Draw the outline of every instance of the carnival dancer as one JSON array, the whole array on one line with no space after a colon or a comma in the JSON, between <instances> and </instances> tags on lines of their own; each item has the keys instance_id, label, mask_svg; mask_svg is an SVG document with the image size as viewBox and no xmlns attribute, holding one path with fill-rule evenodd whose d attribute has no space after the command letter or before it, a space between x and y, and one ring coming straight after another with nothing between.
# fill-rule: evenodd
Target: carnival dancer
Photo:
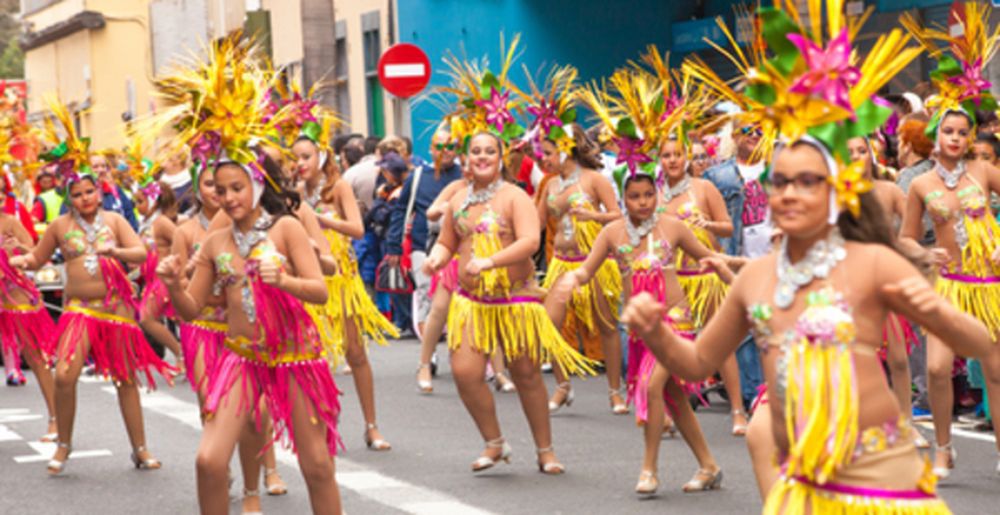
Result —
<instances>
[{"instance_id":1,"label":"carnival dancer","mask_svg":"<svg viewBox=\"0 0 1000 515\"><path fill-rule=\"evenodd\" d=\"M56 327L42 301L42 297L34 282L21 271L11 265L12 256L22 255L33 247L34 242L19 220L5 213L0 213L0 304L0 336L5 364L20 372L22 354L35 376L45 401L48 414L48 430L39 440L54 443L57 439L56 409L54 397L55 383L51 367L57 336Z\"/></svg>"},{"instance_id":2,"label":"carnival dancer","mask_svg":"<svg viewBox=\"0 0 1000 515\"><path fill-rule=\"evenodd\" d=\"M164 322L164 317L173 318L173 310L165 287L156 275L156 266L161 256L169 255L176 228L177 206L172 189L153 178L154 162L144 157L140 136L133 135L126 158L136 188L132 199L141 218L138 233L147 248L147 259L139 268L143 286L139 310L139 323L146 334L173 354L180 373L185 372L185 363L179 341Z\"/></svg>"},{"instance_id":3,"label":"carnival dancer","mask_svg":"<svg viewBox=\"0 0 1000 515\"><path fill-rule=\"evenodd\" d=\"M48 415L48 431L39 439L44 442L55 442L57 437L56 413L54 401L54 381L51 365L57 335L51 317L43 304L41 295L33 281L10 264L10 257L29 252L38 240L30 215L15 194L18 179L27 179L27 171L35 165L39 143L37 134L23 119L23 104L8 95L12 90L6 89L0 103L0 162L2 166L3 208L0 212L0 348L8 375L8 384L25 382L21 369L22 354L35 376L46 404Z\"/></svg>"},{"instance_id":4,"label":"carnival dancer","mask_svg":"<svg viewBox=\"0 0 1000 515\"><path fill-rule=\"evenodd\" d=\"M173 369L154 354L136 322L137 301L121 262L139 264L146 258L146 251L140 239L121 216L100 209L100 191L88 165L87 140L78 138L68 109L56 99L49 99L49 107L66 138L60 141L55 124L49 119L46 126L46 135L54 145L54 150L42 155L43 159L57 163L70 203L70 212L53 222L32 252L10 259L13 266L36 269L46 263L58 246L66 260L66 286L64 292L64 310L57 329L59 340L55 352L57 358L55 399L58 430L57 450L47 466L51 474L61 474L70 455L76 407L76 383L85 361L92 358L97 373L113 380L118 393L120 406L133 451L130 458L138 469L156 469L162 465L147 451L138 386L144 375L148 387L155 387L152 372L171 374Z\"/></svg>"},{"instance_id":5,"label":"carnival dancer","mask_svg":"<svg viewBox=\"0 0 1000 515\"><path fill-rule=\"evenodd\" d=\"M861 178L861 161L848 165L847 139L877 128L891 112L870 101L871 95L920 53L898 29L880 37L858 70L848 66L852 36L861 25L847 20L840 2L831 1L822 12L810 10L803 19L827 20L812 33L787 13L796 8L785 1L758 12L765 22L762 32L771 41L790 41L792 45L775 45L772 66L754 71L747 93L758 108L743 114L784 135L790 141L775 152L769 177L771 217L784 234L780 249L743 267L719 311L693 343L680 337L661 321L667 307L646 294L635 298L625 309L622 320L643 337L658 360L684 379L697 380L713 372L751 328L757 337L771 401L766 405L774 421L773 437L779 448L782 474L767 498L764 513L948 513L947 507L934 493L934 476L913 445L912 430L882 375L878 352L884 320L890 311L898 312L948 340L960 352L984 356L989 350L989 334L981 323L953 308L934 292L916 266L898 252L891 230L868 182ZM842 92L828 98L820 88L802 86L818 76ZM835 67L836 60L808 61L827 52L840 57L846 68ZM818 125L826 128L813 137L806 132ZM729 89L723 84L711 84L712 89ZM779 59L789 66L773 67Z\"/></svg>"},{"instance_id":6,"label":"carnival dancer","mask_svg":"<svg viewBox=\"0 0 1000 515\"><path fill-rule=\"evenodd\" d=\"M455 72L467 78L468 90L455 91L460 99L451 120L453 134L461 125L469 178L467 190L452 197L439 238L423 267L429 276L446 266L458 254L459 285L449 307L447 328L452 370L460 395L487 446L472 466L473 473L489 469L501 461L510 462L512 449L502 436L493 399L483 379L487 363L494 353L503 352L533 434L539 471L548 474L561 474L566 470L555 455L546 400L547 394L540 370L542 361L558 363L569 372L593 372L591 363L563 340L542 306L543 291L536 284L531 256L538 249L540 231L530 198L521 189L503 181L504 143L498 133L514 139L524 132L512 117L507 79L517 42L515 37L497 76L474 63L455 62Z\"/></svg>"},{"instance_id":7,"label":"carnival dancer","mask_svg":"<svg viewBox=\"0 0 1000 515\"><path fill-rule=\"evenodd\" d=\"M990 164L965 158L975 134L974 110L997 104L980 74L997 50L1000 42L996 30L988 30L991 8L976 2L964 4L963 33L952 37L947 29L925 28L910 16L904 16L903 23L939 63L938 73L931 75L939 93L926 104L935 111L926 132L935 140L933 171L917 178L910 184L901 236L915 242L923 237L922 220L926 212L931 217L937 246L931 251L941 268L935 290L959 309L984 323L992 335L994 345L982 363L991 413L1000 413L1000 347L995 343L1000 336L1000 246L996 245L1000 227L989 211L989 193L1000 192L1000 172ZM967 356L942 340L943 334L930 334L927 341L928 391L935 431L936 449L933 472L940 478L948 477L957 457L950 437L953 401L952 372L955 355ZM947 44L947 49L938 47L935 40ZM994 424L994 432L1000 436L1000 425ZM995 470L1000 473L1000 462Z\"/></svg>"},{"instance_id":8,"label":"carnival dancer","mask_svg":"<svg viewBox=\"0 0 1000 515\"><path fill-rule=\"evenodd\" d=\"M687 118L683 107L667 112L654 99L662 94L656 77L640 71L619 70L609 79L610 88L588 87L579 96L597 116L605 129L632 151L626 164L619 166L614 175L626 213L624 219L608 224L597 237L590 253L579 269L564 275L550 293L545 306L557 324L565 318L570 296L589 280L609 257L615 261L624 281L624 300L643 291L652 293L661 301L671 305L670 321L693 335L695 329L688 299L678 280L675 254L679 248L695 260L714 256L680 220L661 213L656 163L646 155L656 146L645 138L654 140L672 132L671 128ZM629 398L635 405L637 423L643 427L645 450L642 469L635 491L641 495L654 495L659 487L657 472L660 442L667 420L667 406L699 464L699 469L693 478L682 487L685 492L715 489L721 485L722 471L712 455L688 399L689 393L697 391L698 385L685 385L669 375L645 349L641 342L633 336L629 339L629 358L626 376ZM691 98L690 108L697 109L698 100Z\"/></svg>"},{"instance_id":9,"label":"carnival dancer","mask_svg":"<svg viewBox=\"0 0 1000 515\"><path fill-rule=\"evenodd\" d=\"M586 258L601 227L621 217L613 186L598 170L603 169L598 147L588 137L576 120L573 94L576 87L577 70L570 66L555 67L540 89L532 83L531 104L528 110L535 118L529 135L543 168L560 175L539 192L547 199L537 207L540 225L545 227L550 217L559 220L554 240L555 253L547 268L543 288L548 289L555 285L561 275L577 269ZM609 389L608 394L611 409L614 414L628 414L628 409L622 391L622 357L617 322L621 299L622 285L618 268L608 259L587 284L573 295L568 315L561 326L563 337L573 345L582 336L599 334ZM554 412L572 404L574 398L568 375L553 363L557 387L549 402L550 411Z\"/></svg>"},{"instance_id":10,"label":"carnival dancer","mask_svg":"<svg viewBox=\"0 0 1000 515\"><path fill-rule=\"evenodd\" d=\"M341 179L340 171L334 162L329 141L330 131L339 121L332 112L318 105L310 96L294 101L287 106L298 114L291 119L303 121L296 128L297 134L290 145L306 208L313 210L323 230L324 240L318 244L326 245L337 266L336 272L324 277L329 293L328 299L321 312L333 321L330 335L323 335L330 341L327 345L335 360L345 358L350 368L365 421L364 440L367 448L376 451L388 451L392 446L380 433L376 420L374 381L373 369L368 358L367 340L371 339L382 345L387 345L386 336L398 337L395 326L381 314L366 291L358 269L351 240L364 237L364 229L359 209L350 184Z\"/></svg>"},{"instance_id":11,"label":"carnival dancer","mask_svg":"<svg viewBox=\"0 0 1000 515\"><path fill-rule=\"evenodd\" d=\"M660 82L660 93L666 100L659 121L663 135L657 151L663 184L661 211L682 220L706 248L719 253L722 249L718 239L732 237L733 225L721 194L713 184L696 176L692 169L693 144L689 135L709 128L712 99L701 91L696 91L690 78L668 68L669 54L663 56L656 47L651 45L642 57L642 61ZM696 330L700 329L717 310L726 294L727 286L714 271L705 269L698 261L679 250L676 254L677 277L690 305ZM745 436L747 428L747 416L743 402L740 380L740 372L735 354L726 360L719 372L731 406L732 423L731 434L735 436ZM635 64L640 74L647 69Z\"/></svg>"},{"instance_id":12,"label":"carnival dancer","mask_svg":"<svg viewBox=\"0 0 1000 515\"><path fill-rule=\"evenodd\" d=\"M894 313L887 319L884 334L884 347L880 353L888 368L892 388L901 407L912 406L912 386L908 355L913 345L919 344L919 339L909 321ZM863 175L864 179L872 182L874 195L886 214L892 228L897 232L904 215L906 200L906 196L893 180L879 179L874 175L877 165L869 137L860 137L850 138L847 143L851 161L860 161L864 163ZM916 431L915 436L918 448L926 448L930 444ZM912 409L907 413L912 422Z\"/></svg>"},{"instance_id":13,"label":"carnival dancer","mask_svg":"<svg viewBox=\"0 0 1000 515\"><path fill-rule=\"evenodd\" d=\"M157 122L178 127L177 144L189 144L195 162L214 163L215 189L232 224L230 229L212 232L194 257L194 272L186 289L181 286L181 262L172 256L162 260L157 270L168 289L178 316L189 321L198 318L214 293L226 300L226 349L209 380L205 425L197 459L199 505L203 513L229 513L226 489L228 462L247 422L260 419L259 399L264 398L275 425L275 440L291 440L308 487L313 513L340 513L340 499L334 475L334 456L339 440L336 429L339 410L338 393L315 326L302 302L323 303L328 299L319 263L305 230L291 215L297 207L298 195L281 187L281 170L275 162L248 142L275 145L269 138L283 115L266 116L269 84L246 44L237 34L212 45L207 62L179 70L171 80L193 90L187 98L199 100L165 109ZM228 105L244 105L237 118L224 108ZM244 497L259 497L259 491L244 489Z\"/></svg>"},{"instance_id":14,"label":"carnival dancer","mask_svg":"<svg viewBox=\"0 0 1000 515\"><path fill-rule=\"evenodd\" d=\"M199 317L192 322L180 322L180 340L188 382L198 398L201 415L205 416L204 407L208 392L208 380L222 354L227 352L224 345L227 332L225 299L220 295L213 294L209 298ZM205 241L209 233L209 228L216 215L222 213L215 190L214 173L205 170L200 163L194 163L190 169L193 204L192 216L177 226L170 254L178 260L184 273L182 279L189 278L194 269L192 259ZM239 449L245 489L256 490L256 479L260 472L258 460L262 461L265 489L269 495L283 495L289 492L277 469L274 446L265 446L261 457L259 448L247 448L255 442L252 433L246 445L241 444ZM270 417L262 400L261 433L266 435L272 432ZM244 512L259 511L259 497L244 498ZM256 429L248 426L247 431L251 432Z\"/></svg>"},{"instance_id":15,"label":"carnival dancer","mask_svg":"<svg viewBox=\"0 0 1000 515\"><path fill-rule=\"evenodd\" d=\"M459 255L459 287L452 299L448 317L449 347L452 351L451 366L460 394L486 443L483 455L472 464L473 471L478 472L510 459L511 449L502 436L492 400L484 381L485 367L490 356L502 349L535 440L539 470L547 474L561 474L566 469L557 460L552 442L545 388L540 371L541 361L551 360L571 372L592 371L589 362L570 347L560 336L541 304L543 293L533 281L534 271L530 256L538 249L538 221L530 210L532 202L525 192L501 179L502 140L490 132L481 132L471 137L468 146L469 167L472 178L465 194L458 194L451 201L451 216L445 219L441 234L425 265L425 270L432 273L446 266L455 254Z\"/></svg>"},{"instance_id":16,"label":"carnival dancer","mask_svg":"<svg viewBox=\"0 0 1000 515\"><path fill-rule=\"evenodd\" d=\"M378 310L366 291L358 269L351 240L364 237L364 226L350 183L341 180L340 173L330 156L330 147L318 131L320 124L307 122L292 147L303 188L304 201L315 211L338 269L336 273L325 277L329 296L324 310L333 317L335 336L340 342L334 349L347 360L365 419L364 441L368 448L375 451L388 451L392 446L379 431L375 416L375 379L365 343L369 338L386 346L386 335L397 337L396 328ZM325 118L321 123L328 128L332 123Z\"/></svg>"}]
</instances>

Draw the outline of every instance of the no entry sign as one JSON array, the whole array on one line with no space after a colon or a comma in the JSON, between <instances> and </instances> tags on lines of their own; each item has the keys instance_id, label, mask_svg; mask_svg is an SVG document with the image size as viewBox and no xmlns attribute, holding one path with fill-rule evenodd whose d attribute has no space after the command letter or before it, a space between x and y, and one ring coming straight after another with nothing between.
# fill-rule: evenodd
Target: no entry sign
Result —
<instances>
[{"instance_id":1,"label":"no entry sign","mask_svg":"<svg viewBox=\"0 0 1000 515\"><path fill-rule=\"evenodd\" d=\"M387 91L398 97L408 98L422 91L429 82L431 70L428 56L418 47L408 43L400 43L392 46L383 53L378 64L378 70L380 82Z\"/></svg>"}]
</instances>

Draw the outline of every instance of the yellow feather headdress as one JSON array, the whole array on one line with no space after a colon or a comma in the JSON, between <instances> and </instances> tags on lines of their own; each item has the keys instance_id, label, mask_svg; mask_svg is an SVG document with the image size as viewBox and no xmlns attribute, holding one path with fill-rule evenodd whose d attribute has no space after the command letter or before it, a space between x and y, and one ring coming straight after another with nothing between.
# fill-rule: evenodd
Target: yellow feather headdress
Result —
<instances>
[{"instance_id":1,"label":"yellow feather headdress","mask_svg":"<svg viewBox=\"0 0 1000 515\"><path fill-rule=\"evenodd\" d=\"M134 131L129 130L126 135L128 139L123 153L124 163L138 191L142 192L153 205L161 194L161 188L155 176L157 169L153 160L145 156L147 149L143 135Z\"/></svg>"},{"instance_id":2,"label":"yellow feather headdress","mask_svg":"<svg viewBox=\"0 0 1000 515\"><path fill-rule=\"evenodd\" d=\"M651 157L663 135L663 122L666 106L659 79L652 74L632 69L619 69L608 79L599 83L593 82L577 90L578 99L592 111L604 130L611 135L611 139L618 147L616 164L621 165L614 173L619 189L623 189L626 178L639 173L644 173L656 178L656 164Z\"/></svg>"},{"instance_id":3,"label":"yellow feather headdress","mask_svg":"<svg viewBox=\"0 0 1000 515\"><path fill-rule=\"evenodd\" d=\"M518 92L524 101L526 114L533 118L525 137L535 148L535 154L540 157L542 140L548 140L555 144L561 153L569 155L575 146L572 124L577 120L574 91L577 87L578 70L574 67L569 65L551 67L551 69L540 86L525 66L524 70L529 86L528 92Z\"/></svg>"},{"instance_id":4,"label":"yellow feather headdress","mask_svg":"<svg viewBox=\"0 0 1000 515\"><path fill-rule=\"evenodd\" d=\"M640 73L651 73L659 82L663 105L659 123L660 139L672 138L682 142L686 149L690 147L689 134L706 129L713 124L712 108L717 101L707 88L679 70L670 68L668 64L670 58L669 53L661 54L656 45L649 45L645 54L641 55L641 62L629 61L630 67Z\"/></svg>"},{"instance_id":5,"label":"yellow feather headdress","mask_svg":"<svg viewBox=\"0 0 1000 515\"><path fill-rule=\"evenodd\" d=\"M444 116L444 121L448 126L452 137L459 142L462 149L466 148L470 137L480 132L492 132L507 143L523 135L525 130L514 117L512 111L519 107L520 98L511 98L511 94L516 92L510 83L509 76L512 65L518 54L517 47L521 36L516 34L508 47L501 34L500 46L503 59L497 75L490 71L486 59L467 61L450 54L443 59L447 68L445 72L450 78L450 84L436 88L433 93L445 100L452 110Z\"/></svg>"},{"instance_id":6,"label":"yellow feather headdress","mask_svg":"<svg viewBox=\"0 0 1000 515\"><path fill-rule=\"evenodd\" d=\"M769 160L779 137L794 142L808 136L816 143L832 165L831 175L836 177L837 204L858 216L860 206L858 195L870 189L870 184L860 179L860 163L851 163L846 141L853 137L869 135L891 115L891 109L875 94L921 52L920 47L908 47L911 37L897 28L880 36L859 66L852 42L872 10L868 8L863 15L850 17L845 14L844 0L807 0L805 13L800 13L795 0L776 0L774 6L757 9L758 28L748 56L742 52L725 26L719 23L735 49L730 53L718 47L737 67L742 75L743 91L737 92L733 84L721 80L702 61L692 60L684 65L685 72L701 81L721 97L733 101L744 110L736 116L741 123L759 126L764 134L755 152L756 156Z\"/></svg>"},{"instance_id":7,"label":"yellow feather headdress","mask_svg":"<svg viewBox=\"0 0 1000 515\"><path fill-rule=\"evenodd\" d=\"M309 139L321 149L327 151L331 150L331 138L333 130L343 124L343 120L333 109L321 104L317 94L328 86L321 82L314 84L307 93L303 95L301 85L296 82L286 85L280 74L274 74L271 91L271 100L268 110L271 116L285 113L277 127L278 133L282 143L288 148L300 138Z\"/></svg>"},{"instance_id":8,"label":"yellow feather headdress","mask_svg":"<svg viewBox=\"0 0 1000 515\"><path fill-rule=\"evenodd\" d=\"M96 181L89 163L90 157L89 152L90 138L83 138L78 136L72 116L67 106L54 94L46 95L45 100L51 115L45 117L42 139L52 147L39 156L44 161L55 164L56 173L63 177L65 192L74 183L86 178Z\"/></svg>"},{"instance_id":9,"label":"yellow feather headdress","mask_svg":"<svg viewBox=\"0 0 1000 515\"><path fill-rule=\"evenodd\" d=\"M140 123L144 130L158 134L165 127L172 126L177 133L166 152L176 152L188 147L196 166L205 167L232 161L244 168L256 184L268 182L277 191L282 190L263 169L263 154L258 152L258 146L280 147L273 137L291 109L273 112L270 100L271 78L257 52L257 47L238 31L213 43L206 49L206 58L191 57L188 62L176 67L170 75L156 81L157 94L168 107Z\"/></svg>"},{"instance_id":10,"label":"yellow feather headdress","mask_svg":"<svg viewBox=\"0 0 1000 515\"><path fill-rule=\"evenodd\" d=\"M1000 49L1000 24L990 29L988 25L992 11L991 6L974 1L964 3L964 16L958 20L958 30L953 33L951 28L938 25L930 27L926 26L909 13L905 13L900 20L903 25L938 64L937 69L929 76L938 93L926 102L927 107L936 110L927 128L927 135L936 141L938 127L943 114L950 111L963 113L969 118L970 124L975 123L975 110L997 110L998 103L988 89L993 85L983 77L983 71Z\"/></svg>"}]
</instances>

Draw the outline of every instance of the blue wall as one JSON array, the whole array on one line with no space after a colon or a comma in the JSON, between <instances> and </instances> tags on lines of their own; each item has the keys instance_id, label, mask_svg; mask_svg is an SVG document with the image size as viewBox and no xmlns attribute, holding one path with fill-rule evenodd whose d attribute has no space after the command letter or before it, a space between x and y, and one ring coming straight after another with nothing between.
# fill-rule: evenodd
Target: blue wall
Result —
<instances>
[{"instance_id":1,"label":"blue wall","mask_svg":"<svg viewBox=\"0 0 1000 515\"><path fill-rule=\"evenodd\" d=\"M522 63L534 72L554 64L572 64L579 69L581 78L588 81L608 76L629 59L636 59L649 43L656 43L662 51L667 50L672 37L671 23L692 18L694 2L662 0L611 1L590 0L398 0L399 40L419 45L429 56L433 72L430 88L448 82L442 72L442 59L448 51L471 59L486 56L494 67L500 63L499 40L501 32L507 41L520 32L522 53L516 64L517 72L512 76L518 84L523 84ZM430 102L413 102L412 116L415 153L427 155L431 129L441 118L442 112ZM706 3L707 16L724 4L727 12L733 1L711 0Z\"/></svg>"}]
</instances>

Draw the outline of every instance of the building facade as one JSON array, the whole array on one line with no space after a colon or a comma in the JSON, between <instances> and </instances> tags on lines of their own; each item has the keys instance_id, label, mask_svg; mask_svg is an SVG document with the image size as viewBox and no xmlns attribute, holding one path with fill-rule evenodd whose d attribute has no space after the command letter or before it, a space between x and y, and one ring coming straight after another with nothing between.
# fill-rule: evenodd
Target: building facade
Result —
<instances>
[{"instance_id":1,"label":"building facade","mask_svg":"<svg viewBox=\"0 0 1000 515\"><path fill-rule=\"evenodd\" d=\"M27 29L23 36L29 112L37 119L44 110L43 96L55 92L76 112L81 133L92 138L95 148L118 146L123 141L122 120L144 115L155 109L150 80L178 60L203 48L205 42L240 28L260 36L275 65L297 80L324 82L323 101L337 110L347 122L339 131L381 135L397 134L414 136L416 153L427 153L431 132L442 116L440 106L419 97L407 103L386 93L378 82L377 63L382 53L397 41L418 44L429 56L432 68L431 87L445 83L441 60L448 54L499 61L499 38L521 34L522 48L514 78L522 80L522 66L537 74L549 65L568 63L578 67L582 81L600 80L653 44L670 53L675 64L694 52L725 76L734 68L704 41L728 44L714 21L720 16L743 43L753 28L749 14L756 0L634 0L626 3L597 0L281 0L22 0L22 19ZM847 6L858 13L871 6L876 11L860 32L862 47L893 26L904 9L917 9L927 23L945 24L953 0L853 0ZM927 57L912 64L888 88L894 92L911 88L926 78L932 64ZM987 68L987 78L1000 86L1000 63Z\"/></svg>"},{"instance_id":2,"label":"building facade","mask_svg":"<svg viewBox=\"0 0 1000 515\"><path fill-rule=\"evenodd\" d=\"M28 86L28 109L32 119L39 120L46 109L44 100L47 95L56 95L70 107L82 135L92 137L92 148L120 147L124 141L123 121L148 114L156 108L151 81L178 61L201 51L207 42L240 28L261 37L276 66L298 81L308 76L331 86L324 90L324 101L341 112L347 124L339 131L381 135L398 133L401 104L382 90L377 77L378 56L395 41L394 0L21 0L21 17L26 29L20 41L25 53L25 75Z\"/></svg>"}]
</instances>

